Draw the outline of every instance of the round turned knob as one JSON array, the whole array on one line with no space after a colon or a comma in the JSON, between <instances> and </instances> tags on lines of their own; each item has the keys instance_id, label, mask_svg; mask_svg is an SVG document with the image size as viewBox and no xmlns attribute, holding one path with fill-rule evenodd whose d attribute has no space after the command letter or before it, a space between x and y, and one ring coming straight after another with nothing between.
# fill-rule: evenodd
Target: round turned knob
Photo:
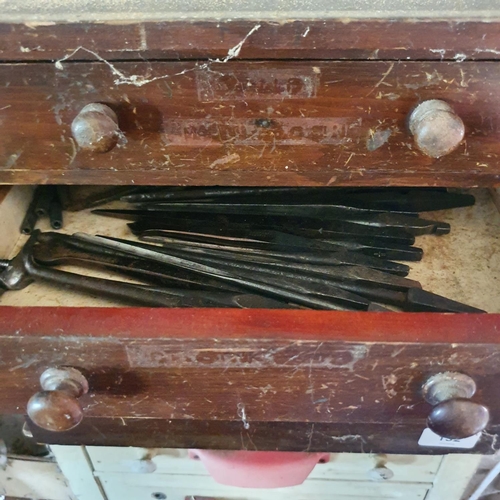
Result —
<instances>
[{"instance_id":1,"label":"round turned knob","mask_svg":"<svg viewBox=\"0 0 500 500\"><path fill-rule=\"evenodd\" d=\"M100 103L91 103L84 107L72 122L71 128L73 136L79 147L90 152L101 153L109 152L117 143L120 134L120 130L118 124L118 119L115 112L108 106Z\"/></svg>"},{"instance_id":2,"label":"round turned knob","mask_svg":"<svg viewBox=\"0 0 500 500\"><path fill-rule=\"evenodd\" d=\"M70 430L78 425L83 417L83 410L77 398L88 392L88 382L81 372L73 368L67 367L49 368L40 376L40 383L43 390L34 395L28 402L27 411L29 417L37 426L50 431L58 432Z\"/></svg>"},{"instance_id":3,"label":"round turned knob","mask_svg":"<svg viewBox=\"0 0 500 500\"><path fill-rule=\"evenodd\" d=\"M489 412L487 407L469 400L476 393L476 383L469 377L461 373L453 372L443 372L435 375L428 379L423 387L423 394L427 402L434 406L427 420L428 427L441 437L452 439L463 439L474 435L484 430L489 422Z\"/></svg>"},{"instance_id":4,"label":"round turned knob","mask_svg":"<svg viewBox=\"0 0 500 500\"><path fill-rule=\"evenodd\" d=\"M418 105L411 114L409 120L409 127L411 132L414 136L418 148L425 154L434 158L438 158L451 152L457 148L463 139L465 130L464 124L448 103L440 100L427 100Z\"/></svg>"}]
</instances>

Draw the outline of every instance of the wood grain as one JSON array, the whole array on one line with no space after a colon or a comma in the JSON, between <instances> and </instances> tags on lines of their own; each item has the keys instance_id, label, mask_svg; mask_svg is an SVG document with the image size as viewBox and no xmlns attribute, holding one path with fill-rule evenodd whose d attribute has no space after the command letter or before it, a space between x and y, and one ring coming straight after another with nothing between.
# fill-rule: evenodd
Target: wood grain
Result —
<instances>
[{"instance_id":1,"label":"wood grain","mask_svg":"<svg viewBox=\"0 0 500 500\"><path fill-rule=\"evenodd\" d=\"M1 306L0 311L0 337L41 337L57 335L96 338L163 339L167 338L190 339L251 339L364 342L382 342L482 344L499 344L500 314L387 313L315 311L311 310L273 310L205 309L187 308L183 309L122 307L118 308L46 307L13 307Z\"/></svg>"},{"instance_id":2,"label":"wood grain","mask_svg":"<svg viewBox=\"0 0 500 500\"><path fill-rule=\"evenodd\" d=\"M73 57L77 60L95 60L96 55L112 60L162 59L202 59L226 57L230 49L240 43L255 26L261 26L245 42L238 57L244 59L294 59L407 60L496 60L500 58L500 30L498 21L454 21L393 19L389 20L295 20L275 22L239 20L229 21L190 21L130 23L81 23L48 25L0 23L0 60L27 61L49 61L62 58L82 47Z\"/></svg>"},{"instance_id":3,"label":"wood grain","mask_svg":"<svg viewBox=\"0 0 500 500\"><path fill-rule=\"evenodd\" d=\"M90 381L90 393L82 398L85 415L82 425L67 433L47 433L34 428L36 438L50 443L153 446L302 450L428 453L416 445L431 407L420 396L420 386L430 375L446 370L460 370L472 376L480 388L474 400L488 405L493 417L481 445L474 451L493 452L492 438L500 428L500 411L496 382L500 364L499 315L480 315L345 313L312 311L170 310L137 308L99 309L71 308L0 308L0 381L3 413L24 413L27 400L39 389L38 377L48 366L67 365L81 369Z\"/></svg>"},{"instance_id":4,"label":"wood grain","mask_svg":"<svg viewBox=\"0 0 500 500\"><path fill-rule=\"evenodd\" d=\"M236 430L238 436L247 430L270 424L328 424L334 433L337 426L382 424L425 428L426 418L431 408L422 398L419 388L430 375L448 370L462 371L473 377L479 388L474 400L487 405L491 412L491 432L500 422L500 406L497 395L497 381L499 373L500 349L499 344L422 344L402 342L386 343L293 340L223 339L152 339L80 338L62 336L58 337L4 337L0 339L0 383L2 387L2 412L23 414L25 402L37 390L40 373L49 366L66 365L76 367L85 373L90 385L89 393L81 398L85 419L102 418L124 418L120 427L123 432L129 418L161 419L203 423L228 423L228 432ZM175 441L163 446L179 446Z\"/></svg>"},{"instance_id":5,"label":"wood grain","mask_svg":"<svg viewBox=\"0 0 500 500\"><path fill-rule=\"evenodd\" d=\"M340 62L166 63L101 63L94 63L39 64L0 65L0 78L7 85L0 97L0 165L0 183L235 185L402 185L493 186L500 184L498 101L496 97L500 87L500 67L497 63L397 62ZM466 124L466 139L455 152L438 159L431 158L418 151L406 126L407 115L419 101L436 98L447 101ZM106 155L80 152L70 134L70 124L81 108L91 102L107 103L117 112L123 136L117 147Z\"/></svg>"},{"instance_id":6,"label":"wood grain","mask_svg":"<svg viewBox=\"0 0 500 500\"><path fill-rule=\"evenodd\" d=\"M133 446L149 448L165 447L227 450L236 449L268 451L292 451L366 453L393 453L427 455L434 455L456 453L464 453L463 449L422 447L417 444L422 431L422 425L364 424L357 423L327 424L304 422L289 423L261 422L247 430L242 429L241 422L229 422L153 419L88 418L78 427L67 433L52 433L30 425L38 442L56 444L108 446ZM467 453L492 454L498 449L497 437L498 425L494 431L492 427L487 434L483 434L477 445Z\"/></svg>"}]
</instances>

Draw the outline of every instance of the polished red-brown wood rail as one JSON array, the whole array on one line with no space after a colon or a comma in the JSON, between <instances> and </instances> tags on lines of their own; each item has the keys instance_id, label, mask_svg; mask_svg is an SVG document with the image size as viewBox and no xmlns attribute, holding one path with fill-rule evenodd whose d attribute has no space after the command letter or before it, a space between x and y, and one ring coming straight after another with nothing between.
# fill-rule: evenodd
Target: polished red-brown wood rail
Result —
<instances>
[{"instance_id":1,"label":"polished red-brown wood rail","mask_svg":"<svg viewBox=\"0 0 500 500\"><path fill-rule=\"evenodd\" d=\"M170 62L136 63L80 63L0 65L0 78L6 83L0 94L0 183L160 184L189 185L401 185L492 186L500 183L500 126L499 121L500 64L489 62L231 62L225 63ZM437 99L449 106L458 123L464 122L464 140L449 123L448 135L454 133L452 149L438 159L419 149L419 131L414 138L408 127L409 116L420 102ZM80 148L71 131L73 120L91 103L105 104L117 114L120 132L117 145L104 155Z\"/></svg>"},{"instance_id":2,"label":"polished red-brown wood rail","mask_svg":"<svg viewBox=\"0 0 500 500\"><path fill-rule=\"evenodd\" d=\"M48 368L65 365L80 370L88 381L89 393L80 397L84 419L73 431L49 433L31 424L36 438L61 443L151 445L154 437L158 438L156 446L214 446L219 448L306 449L401 452L401 435L405 433L406 452L433 452L416 444L434 407L426 401L421 387L433 376L447 371L462 372L473 380L478 389L472 400L489 408L491 418L479 446L474 451L493 451L500 418L497 378L500 364L499 315L478 315L347 313L309 311L173 310L126 308L33 308L0 308L0 377L3 412L24 413L27 402L40 387L39 376ZM219 433L218 444L214 442L215 431Z\"/></svg>"}]
</instances>

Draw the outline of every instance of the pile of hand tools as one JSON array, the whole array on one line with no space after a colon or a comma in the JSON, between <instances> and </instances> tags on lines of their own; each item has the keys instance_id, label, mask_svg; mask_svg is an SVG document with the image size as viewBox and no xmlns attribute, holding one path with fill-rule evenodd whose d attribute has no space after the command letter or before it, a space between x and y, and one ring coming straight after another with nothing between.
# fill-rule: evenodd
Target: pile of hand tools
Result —
<instances>
[{"instance_id":1,"label":"pile of hand tools","mask_svg":"<svg viewBox=\"0 0 500 500\"><path fill-rule=\"evenodd\" d=\"M438 188L365 188L166 188L155 190L150 188L121 197L131 206L125 209L97 209L94 214L128 220L131 233L138 239L123 240L107 236L73 235L34 231L19 255L11 261L3 261L0 281L4 289L17 290L39 279L139 305L174 307L306 308L332 310L389 310L443 312L485 312L424 290L419 283L406 277L410 268L400 261L420 261L424 255L422 249L413 245L416 237L426 234L445 235L451 230L449 224L420 218L419 213L474 205L474 196ZM60 270L55 267L64 264L111 270L142 284L134 284L86 276Z\"/></svg>"}]
</instances>

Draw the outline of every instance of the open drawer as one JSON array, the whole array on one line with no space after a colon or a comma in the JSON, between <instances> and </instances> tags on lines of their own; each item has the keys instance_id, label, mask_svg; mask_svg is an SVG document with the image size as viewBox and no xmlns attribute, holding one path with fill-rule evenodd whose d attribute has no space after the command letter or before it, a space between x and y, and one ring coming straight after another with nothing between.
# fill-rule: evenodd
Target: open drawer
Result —
<instances>
[{"instance_id":1,"label":"open drawer","mask_svg":"<svg viewBox=\"0 0 500 500\"><path fill-rule=\"evenodd\" d=\"M490 314L383 313L294 310L163 309L128 307L36 283L21 291L3 293L0 304L0 380L2 384L1 408L3 413L25 413L29 398L40 389L39 377L48 367L69 366L81 370L88 382L90 391L79 399L85 415L81 424L66 432L49 432L30 424L35 437L48 443L234 449L431 453L464 452L464 444L438 440L427 447L418 444L432 406L423 398L422 387L431 376L448 371L465 373L478 387L472 400L489 408L490 423L471 450L484 453L496 450L500 421L498 378L500 367L500 215L488 190L476 190L476 206L435 214L453 224L451 234L444 237L421 237L418 242L424 249L424 261L415 265L410 275L430 290L487 310ZM24 186L5 192L0 209L3 228L2 253L5 258L20 243L19 226L32 188ZM124 222L99 218L85 212L67 213L65 230L125 236Z\"/></svg>"}]
</instances>

